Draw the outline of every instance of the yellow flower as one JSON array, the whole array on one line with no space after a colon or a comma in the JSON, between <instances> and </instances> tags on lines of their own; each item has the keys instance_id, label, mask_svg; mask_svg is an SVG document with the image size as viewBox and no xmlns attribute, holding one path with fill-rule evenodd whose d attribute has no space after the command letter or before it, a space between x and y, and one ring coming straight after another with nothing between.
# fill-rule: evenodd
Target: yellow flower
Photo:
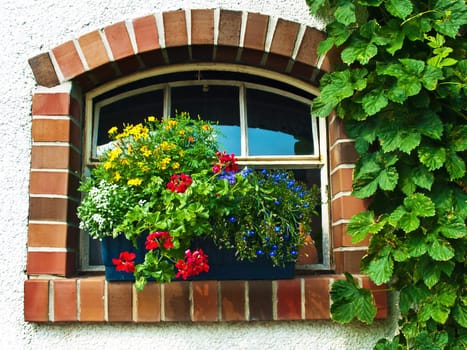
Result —
<instances>
[{"instance_id":1,"label":"yellow flower","mask_svg":"<svg viewBox=\"0 0 467 350\"><path fill-rule=\"evenodd\" d=\"M116 149L112 149L109 153L109 160L111 161L115 160L121 153L123 151L119 148L114 148Z\"/></svg>"},{"instance_id":2,"label":"yellow flower","mask_svg":"<svg viewBox=\"0 0 467 350\"><path fill-rule=\"evenodd\" d=\"M182 157L184 156L184 151L182 150L179 151L179 156Z\"/></svg>"},{"instance_id":3,"label":"yellow flower","mask_svg":"<svg viewBox=\"0 0 467 350\"><path fill-rule=\"evenodd\" d=\"M211 130L211 126L206 124L202 126L202 130L204 131L208 131Z\"/></svg>"},{"instance_id":4,"label":"yellow flower","mask_svg":"<svg viewBox=\"0 0 467 350\"><path fill-rule=\"evenodd\" d=\"M172 119L171 119L167 121L166 130L169 130L173 127L177 125L177 121Z\"/></svg>"},{"instance_id":5,"label":"yellow flower","mask_svg":"<svg viewBox=\"0 0 467 350\"><path fill-rule=\"evenodd\" d=\"M187 138L188 142L192 143L196 142L195 141L194 137L190 136Z\"/></svg>"},{"instance_id":6,"label":"yellow flower","mask_svg":"<svg viewBox=\"0 0 467 350\"><path fill-rule=\"evenodd\" d=\"M154 122L156 120L155 116L148 116L147 121L150 122Z\"/></svg>"},{"instance_id":7,"label":"yellow flower","mask_svg":"<svg viewBox=\"0 0 467 350\"><path fill-rule=\"evenodd\" d=\"M104 163L104 168L107 170L113 168L114 165L113 165L111 161L108 161Z\"/></svg>"},{"instance_id":8,"label":"yellow flower","mask_svg":"<svg viewBox=\"0 0 467 350\"><path fill-rule=\"evenodd\" d=\"M180 130L179 132L180 136L184 136L185 134L185 130Z\"/></svg>"},{"instance_id":9,"label":"yellow flower","mask_svg":"<svg viewBox=\"0 0 467 350\"><path fill-rule=\"evenodd\" d=\"M128 185L133 186L137 186L141 184L142 183L142 179L138 178L134 178L136 179L129 179L127 182Z\"/></svg>"},{"instance_id":10,"label":"yellow flower","mask_svg":"<svg viewBox=\"0 0 467 350\"><path fill-rule=\"evenodd\" d=\"M175 170L179 169L180 165L178 162L176 162L172 164L172 169Z\"/></svg>"},{"instance_id":11,"label":"yellow flower","mask_svg":"<svg viewBox=\"0 0 467 350\"><path fill-rule=\"evenodd\" d=\"M114 126L108 130L108 134L111 135L115 134L118 130L119 129L115 126Z\"/></svg>"},{"instance_id":12,"label":"yellow flower","mask_svg":"<svg viewBox=\"0 0 467 350\"><path fill-rule=\"evenodd\" d=\"M121 178L121 176L119 172L117 171L114 176L114 179L117 183Z\"/></svg>"},{"instance_id":13,"label":"yellow flower","mask_svg":"<svg viewBox=\"0 0 467 350\"><path fill-rule=\"evenodd\" d=\"M166 157L162 159L161 164L161 169L164 170L166 169L168 164L170 163L171 159L172 158Z\"/></svg>"},{"instance_id":14,"label":"yellow flower","mask_svg":"<svg viewBox=\"0 0 467 350\"><path fill-rule=\"evenodd\" d=\"M146 147L148 146L143 145L140 149L140 150L143 154L146 157L150 156L152 152Z\"/></svg>"}]
</instances>

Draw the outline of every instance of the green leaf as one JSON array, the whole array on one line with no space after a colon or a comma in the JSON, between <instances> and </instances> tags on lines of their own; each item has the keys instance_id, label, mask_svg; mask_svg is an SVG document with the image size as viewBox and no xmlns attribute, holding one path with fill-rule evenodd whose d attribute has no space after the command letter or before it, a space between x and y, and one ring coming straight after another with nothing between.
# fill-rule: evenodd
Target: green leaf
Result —
<instances>
[{"instance_id":1,"label":"green leaf","mask_svg":"<svg viewBox=\"0 0 467 350\"><path fill-rule=\"evenodd\" d=\"M457 0L443 1L439 0L435 1L435 5L434 9L439 13L444 15L441 18L434 22L434 29L441 33L453 38L456 36L461 26L467 24L467 8L465 4L465 0Z\"/></svg>"},{"instance_id":2,"label":"green leaf","mask_svg":"<svg viewBox=\"0 0 467 350\"><path fill-rule=\"evenodd\" d=\"M393 260L389 253L389 249L383 249L378 256L373 257L369 263L367 268L365 272L366 272L374 283L378 285L388 282L392 276L393 272L394 264Z\"/></svg>"},{"instance_id":3,"label":"green leaf","mask_svg":"<svg viewBox=\"0 0 467 350\"><path fill-rule=\"evenodd\" d=\"M442 167L446 160L446 151L444 148L431 146L432 145L425 145L427 146L422 146L418 148L418 156L420 161L431 171L438 169Z\"/></svg>"},{"instance_id":4,"label":"green leaf","mask_svg":"<svg viewBox=\"0 0 467 350\"><path fill-rule=\"evenodd\" d=\"M435 112L428 109L422 109L417 117L415 127L420 133L431 138L436 140L440 140L443 133L443 124L439 117Z\"/></svg>"},{"instance_id":5,"label":"green leaf","mask_svg":"<svg viewBox=\"0 0 467 350\"><path fill-rule=\"evenodd\" d=\"M415 215L423 217L430 217L435 215L435 208L434 204L431 199L423 194L419 193L416 193L411 196L404 199L404 205L407 209L415 214Z\"/></svg>"},{"instance_id":6,"label":"green leaf","mask_svg":"<svg viewBox=\"0 0 467 350\"><path fill-rule=\"evenodd\" d=\"M389 13L396 17L403 19L404 19L412 12L413 8L412 2L409 0L386 0L385 2L385 6Z\"/></svg>"},{"instance_id":7,"label":"green leaf","mask_svg":"<svg viewBox=\"0 0 467 350\"><path fill-rule=\"evenodd\" d=\"M340 1L339 5L336 9L334 13L334 16L337 21L347 26L348 25L352 23L356 22L355 10L355 6L353 2L354 1L343 0L345 1Z\"/></svg>"},{"instance_id":8,"label":"green leaf","mask_svg":"<svg viewBox=\"0 0 467 350\"><path fill-rule=\"evenodd\" d=\"M452 239L459 239L467 236L467 228L463 219L464 218L452 213L448 215L444 215L440 217L440 225L439 230L442 235L447 238Z\"/></svg>"},{"instance_id":9,"label":"green leaf","mask_svg":"<svg viewBox=\"0 0 467 350\"><path fill-rule=\"evenodd\" d=\"M399 175L396 168L394 167L390 167L388 168L383 170L378 177L378 182L381 189L386 191L390 191L394 190L397 185Z\"/></svg>"},{"instance_id":10,"label":"green leaf","mask_svg":"<svg viewBox=\"0 0 467 350\"><path fill-rule=\"evenodd\" d=\"M379 232L383 228L385 224L385 220L377 221L375 218L373 212L368 211L357 214L353 216L348 224L347 229L347 233L352 236L352 242L355 243L362 241L369 234L374 234Z\"/></svg>"},{"instance_id":11,"label":"green leaf","mask_svg":"<svg viewBox=\"0 0 467 350\"><path fill-rule=\"evenodd\" d=\"M428 171L427 167L422 166L418 166L420 167L412 168L413 170L411 176L412 181L418 186L424 189L430 190L434 180L434 176L432 172Z\"/></svg>"},{"instance_id":12,"label":"green leaf","mask_svg":"<svg viewBox=\"0 0 467 350\"><path fill-rule=\"evenodd\" d=\"M431 91L436 89L438 85L438 80L444 79L443 78L443 74L441 69L440 68L427 65L421 80L423 84L426 89Z\"/></svg>"},{"instance_id":13,"label":"green leaf","mask_svg":"<svg viewBox=\"0 0 467 350\"><path fill-rule=\"evenodd\" d=\"M438 239L437 237L432 237L432 242L428 245L427 249L428 253L434 260L439 261L445 261L449 260L454 257L454 251L450 244L446 241L442 239Z\"/></svg>"},{"instance_id":14,"label":"green leaf","mask_svg":"<svg viewBox=\"0 0 467 350\"><path fill-rule=\"evenodd\" d=\"M331 291L331 300L332 298L331 312L333 319L341 323L348 323L355 317L361 321L368 324L372 322L376 314L376 308L373 297L370 290L361 288L359 287L350 274L346 273L346 280L338 280L333 283Z\"/></svg>"},{"instance_id":15,"label":"green leaf","mask_svg":"<svg viewBox=\"0 0 467 350\"><path fill-rule=\"evenodd\" d=\"M466 168L464 160L460 157L459 157L455 151L451 150L448 150L450 151L446 154L446 158L445 165L447 170L450 176L450 180L452 180L459 179L464 177L466 172Z\"/></svg>"},{"instance_id":16,"label":"green leaf","mask_svg":"<svg viewBox=\"0 0 467 350\"><path fill-rule=\"evenodd\" d=\"M427 249L427 246L425 240L425 236L419 233L415 232L408 237L407 244L409 252L412 257L419 257L426 253Z\"/></svg>"},{"instance_id":17,"label":"green leaf","mask_svg":"<svg viewBox=\"0 0 467 350\"><path fill-rule=\"evenodd\" d=\"M378 50L376 46L370 42L359 39L356 39L351 42L349 46L344 49L341 54L341 58L343 62L347 64L351 64L357 61L364 65L368 63L370 59L376 55Z\"/></svg>"},{"instance_id":18,"label":"green leaf","mask_svg":"<svg viewBox=\"0 0 467 350\"><path fill-rule=\"evenodd\" d=\"M370 116L375 114L388 105L388 100L386 96L386 92L382 89L373 89L368 93L363 96L362 101L363 108L366 113Z\"/></svg>"},{"instance_id":19,"label":"green leaf","mask_svg":"<svg viewBox=\"0 0 467 350\"><path fill-rule=\"evenodd\" d=\"M461 327L467 328L467 298L465 297L463 298L459 298L453 309L453 317L456 321Z\"/></svg>"},{"instance_id":20,"label":"green leaf","mask_svg":"<svg viewBox=\"0 0 467 350\"><path fill-rule=\"evenodd\" d=\"M394 337L392 340L384 339L380 339L375 345L374 350L398 350L399 348L399 339L398 337Z\"/></svg>"}]
</instances>

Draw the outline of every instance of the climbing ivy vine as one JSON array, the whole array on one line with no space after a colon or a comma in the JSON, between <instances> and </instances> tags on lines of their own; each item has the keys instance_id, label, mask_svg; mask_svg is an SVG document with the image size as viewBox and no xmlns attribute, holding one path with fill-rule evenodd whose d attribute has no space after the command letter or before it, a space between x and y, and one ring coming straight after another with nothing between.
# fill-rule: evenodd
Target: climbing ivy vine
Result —
<instances>
[{"instance_id":1,"label":"climbing ivy vine","mask_svg":"<svg viewBox=\"0 0 467 350\"><path fill-rule=\"evenodd\" d=\"M399 333L392 339L381 339L374 349L467 349L466 230L467 204L466 161L467 137L467 43L466 39L467 7L464 0L306 0L312 14L326 19L328 37L317 47L320 56L337 46L343 64L333 72L324 75L320 82L321 95L313 102L313 114L326 118L333 110L343 119L347 134L354 139L359 158L354 170L353 195L359 198L371 198L369 210L353 216L348 225L348 232L356 243L371 235L368 252L361 262L361 268L377 285L384 284L398 293L400 314ZM346 280L335 282L332 291L332 316L337 322L348 322L355 318L367 323L373 322L376 311L371 292L357 286L351 275L346 274Z\"/></svg>"}]
</instances>

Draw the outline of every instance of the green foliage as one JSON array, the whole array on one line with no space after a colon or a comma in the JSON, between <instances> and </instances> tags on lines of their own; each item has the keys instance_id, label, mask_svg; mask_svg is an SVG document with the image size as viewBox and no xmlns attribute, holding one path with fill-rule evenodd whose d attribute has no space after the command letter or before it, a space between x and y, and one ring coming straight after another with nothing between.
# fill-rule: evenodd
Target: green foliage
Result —
<instances>
[{"instance_id":1,"label":"green foliage","mask_svg":"<svg viewBox=\"0 0 467 350\"><path fill-rule=\"evenodd\" d=\"M162 282L170 282L174 276L185 278L206 271L207 261L199 250L191 253L197 237L208 238L222 248L233 248L238 259L253 261L259 257L269 259L275 267L296 261L299 249L305 244L305 233L311 232L311 221L319 200L317 185L308 188L294 179L292 173L280 170L264 170L240 169L233 154L229 155L219 151L216 136L217 130L210 123L182 114L161 121L150 115L143 124L126 125L120 134L115 126L109 130L112 142L100 156L100 162L91 170L91 176L83 180L81 189L86 195L77 210L81 228L97 239L107 236L123 235L134 243L141 234L146 236L144 262L135 267L133 262L126 272L134 272L137 289L143 288L149 278Z\"/></svg>"},{"instance_id":2,"label":"green foliage","mask_svg":"<svg viewBox=\"0 0 467 350\"><path fill-rule=\"evenodd\" d=\"M465 39L467 20L467 7L464 0L325 0L319 1L307 0L312 14L326 19L328 37L318 46L318 54L324 55L335 46L341 48L341 58L344 65L321 79L321 95L313 102L313 113L324 118L333 110L343 119L348 135L354 139L359 158L354 172L353 195L362 198L373 198L369 210L354 216L348 225L348 231L355 243L370 235L368 254L362 259L361 268L377 284L385 283L400 295L400 332L391 340L380 340L374 349L465 349L467 345L466 319L467 311L466 283L467 201L466 189L467 109L467 43ZM367 304L358 306L364 311L373 301L362 297L349 278L333 286L333 318L340 322L348 322L355 317L362 319L353 309L358 301Z\"/></svg>"}]
</instances>

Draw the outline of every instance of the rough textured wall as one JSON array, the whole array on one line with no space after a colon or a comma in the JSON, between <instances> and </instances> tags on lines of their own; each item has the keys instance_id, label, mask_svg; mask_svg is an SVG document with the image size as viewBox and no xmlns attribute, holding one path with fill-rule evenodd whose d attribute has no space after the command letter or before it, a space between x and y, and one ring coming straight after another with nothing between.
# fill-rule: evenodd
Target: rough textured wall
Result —
<instances>
[{"instance_id":1,"label":"rough textured wall","mask_svg":"<svg viewBox=\"0 0 467 350\"><path fill-rule=\"evenodd\" d=\"M25 278L28 199L31 133L31 96L37 87L27 62L29 58L88 32L125 19L130 19L153 13L182 8L221 8L263 13L319 27L318 23L310 19L304 0L231 0L179 1L117 0L0 0L0 46L2 50L0 57L0 137L1 145L0 172L2 183L0 187L0 254L2 262L0 285L0 310L3 315L0 321L0 348L49 349L111 349L144 348L175 349L202 348L217 349L221 348L238 349L370 349L379 337L391 334L394 328L394 318L369 327L355 325L341 326L328 322L300 322L197 324L126 325L118 324L100 325L86 324L39 325L23 322L23 282Z\"/></svg>"}]
</instances>

